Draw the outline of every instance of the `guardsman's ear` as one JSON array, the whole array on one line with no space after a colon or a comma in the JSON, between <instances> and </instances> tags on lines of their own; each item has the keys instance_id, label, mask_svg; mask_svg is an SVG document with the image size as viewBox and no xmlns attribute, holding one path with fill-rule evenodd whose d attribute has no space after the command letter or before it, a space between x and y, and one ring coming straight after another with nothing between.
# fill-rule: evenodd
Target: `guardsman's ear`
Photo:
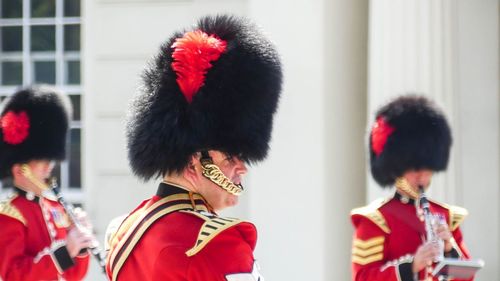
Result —
<instances>
[{"instance_id":1,"label":"guardsman's ear","mask_svg":"<svg viewBox=\"0 0 500 281\"><path fill-rule=\"evenodd\" d=\"M187 166L184 171L185 176L186 176L191 179L197 176L197 171L201 166L200 167L199 155L200 154L196 153L192 155L191 156L189 162Z\"/></svg>"},{"instance_id":2,"label":"guardsman's ear","mask_svg":"<svg viewBox=\"0 0 500 281\"><path fill-rule=\"evenodd\" d=\"M11 172L13 176L13 178L18 178L23 176L22 170L21 168L21 164L14 164L11 168Z\"/></svg>"}]
</instances>

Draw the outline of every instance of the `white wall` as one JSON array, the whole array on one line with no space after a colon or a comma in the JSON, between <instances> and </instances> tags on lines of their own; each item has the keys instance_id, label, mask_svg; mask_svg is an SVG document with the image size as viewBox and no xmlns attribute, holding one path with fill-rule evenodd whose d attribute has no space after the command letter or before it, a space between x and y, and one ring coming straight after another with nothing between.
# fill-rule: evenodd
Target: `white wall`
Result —
<instances>
[{"instance_id":1,"label":"white wall","mask_svg":"<svg viewBox=\"0 0 500 281\"><path fill-rule=\"evenodd\" d=\"M500 275L500 197L500 132L499 45L499 1L495 0L467 1L460 0L457 6L457 27L458 31L457 46L458 50L457 57L458 64L457 73L457 102L459 109L459 130L460 146L455 148L459 157L459 171L457 180L463 191L461 197L463 204L470 212L469 218L465 221L464 230L467 243L474 257L484 258L486 264L485 268L479 272L477 280L497 280Z\"/></svg>"}]
</instances>

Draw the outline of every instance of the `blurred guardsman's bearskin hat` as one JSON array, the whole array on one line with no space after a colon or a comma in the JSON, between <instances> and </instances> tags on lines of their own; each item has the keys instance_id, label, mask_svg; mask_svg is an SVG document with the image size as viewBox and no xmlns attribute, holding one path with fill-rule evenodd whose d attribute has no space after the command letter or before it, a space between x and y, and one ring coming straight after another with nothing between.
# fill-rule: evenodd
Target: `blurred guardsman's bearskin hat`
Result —
<instances>
[{"instance_id":1,"label":"blurred guardsman's bearskin hat","mask_svg":"<svg viewBox=\"0 0 500 281\"><path fill-rule=\"evenodd\" d=\"M132 104L127 125L127 131L129 158L134 173L145 180L173 172L180 171L188 165L190 156L198 151L214 149L236 156L247 162L255 162L266 158L272 127L273 116L276 110L281 89L282 75L279 57L272 43L261 34L256 26L244 19L224 15L202 18L194 28L180 33L176 33L160 47L159 53L143 74L144 88Z\"/></svg>"},{"instance_id":2,"label":"blurred guardsman's bearskin hat","mask_svg":"<svg viewBox=\"0 0 500 281\"><path fill-rule=\"evenodd\" d=\"M395 180L409 170L428 169L435 171L445 170L447 166L452 139L450 128L444 115L431 101L421 96L410 95L397 98L380 109L376 114L375 122L370 133L369 142L371 171L374 178L381 186L389 186L394 184Z\"/></svg>"},{"instance_id":3,"label":"blurred guardsman's bearskin hat","mask_svg":"<svg viewBox=\"0 0 500 281\"><path fill-rule=\"evenodd\" d=\"M17 92L3 102L1 106L0 127L0 178L11 176L11 168L13 164L27 162L31 160L63 160L65 157L66 138L68 127L69 114L71 111L71 106L67 97L48 87L42 86L23 89Z\"/></svg>"}]
</instances>

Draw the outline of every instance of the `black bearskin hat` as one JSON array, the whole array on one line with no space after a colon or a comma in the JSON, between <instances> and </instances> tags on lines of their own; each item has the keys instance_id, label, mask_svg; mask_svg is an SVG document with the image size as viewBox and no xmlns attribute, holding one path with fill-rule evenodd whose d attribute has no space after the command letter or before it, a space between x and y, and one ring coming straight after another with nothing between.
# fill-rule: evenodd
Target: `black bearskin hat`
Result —
<instances>
[{"instance_id":1,"label":"black bearskin hat","mask_svg":"<svg viewBox=\"0 0 500 281\"><path fill-rule=\"evenodd\" d=\"M66 137L68 128L69 113L71 112L68 98L49 87L42 86L27 88L19 91L8 98L1 104L0 131L0 177L3 178L11 176L11 166L17 163L23 163L33 160L63 160L65 156Z\"/></svg>"},{"instance_id":2,"label":"black bearskin hat","mask_svg":"<svg viewBox=\"0 0 500 281\"><path fill-rule=\"evenodd\" d=\"M435 171L444 171L447 166L452 139L450 128L444 115L431 101L421 96L410 95L397 98L380 109L376 114L375 122L370 132L369 143L371 171L374 178L381 186L389 186L394 184L395 180L409 170L428 169Z\"/></svg>"},{"instance_id":3,"label":"black bearskin hat","mask_svg":"<svg viewBox=\"0 0 500 281\"><path fill-rule=\"evenodd\" d=\"M282 77L280 59L272 43L261 34L256 26L245 19L225 15L203 17L194 28L181 33L176 33L161 46L158 54L143 73L144 87L132 104L127 124L127 140L129 160L134 173L145 180L184 169L187 165L192 154L201 150L212 149L239 156L245 162L258 162L266 157L272 129L273 116L276 110L281 89Z\"/></svg>"}]
</instances>

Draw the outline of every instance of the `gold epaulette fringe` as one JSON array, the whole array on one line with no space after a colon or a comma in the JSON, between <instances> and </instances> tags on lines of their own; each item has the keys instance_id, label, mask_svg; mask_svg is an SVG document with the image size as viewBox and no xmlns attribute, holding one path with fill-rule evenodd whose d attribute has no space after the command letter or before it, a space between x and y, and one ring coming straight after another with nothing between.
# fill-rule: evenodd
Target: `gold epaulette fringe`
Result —
<instances>
[{"instance_id":1,"label":"gold epaulette fringe","mask_svg":"<svg viewBox=\"0 0 500 281\"><path fill-rule=\"evenodd\" d=\"M12 197L4 201L0 202L0 214L13 218L19 221L25 225L25 227L27 223L26 220L20 211L16 207L11 204L11 201L16 197Z\"/></svg>"},{"instance_id":2,"label":"gold epaulette fringe","mask_svg":"<svg viewBox=\"0 0 500 281\"><path fill-rule=\"evenodd\" d=\"M186 211L180 211L182 212L189 213L201 218L205 221L202 226L200 230L196 240L196 244L190 249L186 253L187 256L192 256L196 254L200 251L213 239L219 234L225 230L244 221L238 219L232 218L225 218L207 214L207 217L199 212L191 211Z\"/></svg>"},{"instance_id":3,"label":"gold epaulette fringe","mask_svg":"<svg viewBox=\"0 0 500 281\"><path fill-rule=\"evenodd\" d=\"M453 231L457 229L465 219L465 218L468 214L468 211L464 208L456 206L449 206L450 222L450 230Z\"/></svg>"},{"instance_id":4,"label":"gold epaulette fringe","mask_svg":"<svg viewBox=\"0 0 500 281\"><path fill-rule=\"evenodd\" d=\"M388 226L384 217L380 211L378 209L386 203L388 201L385 199L379 199L366 206L354 209L351 212L351 216L356 215L360 215L365 217L369 219L383 231L388 234L391 232Z\"/></svg>"}]
</instances>

